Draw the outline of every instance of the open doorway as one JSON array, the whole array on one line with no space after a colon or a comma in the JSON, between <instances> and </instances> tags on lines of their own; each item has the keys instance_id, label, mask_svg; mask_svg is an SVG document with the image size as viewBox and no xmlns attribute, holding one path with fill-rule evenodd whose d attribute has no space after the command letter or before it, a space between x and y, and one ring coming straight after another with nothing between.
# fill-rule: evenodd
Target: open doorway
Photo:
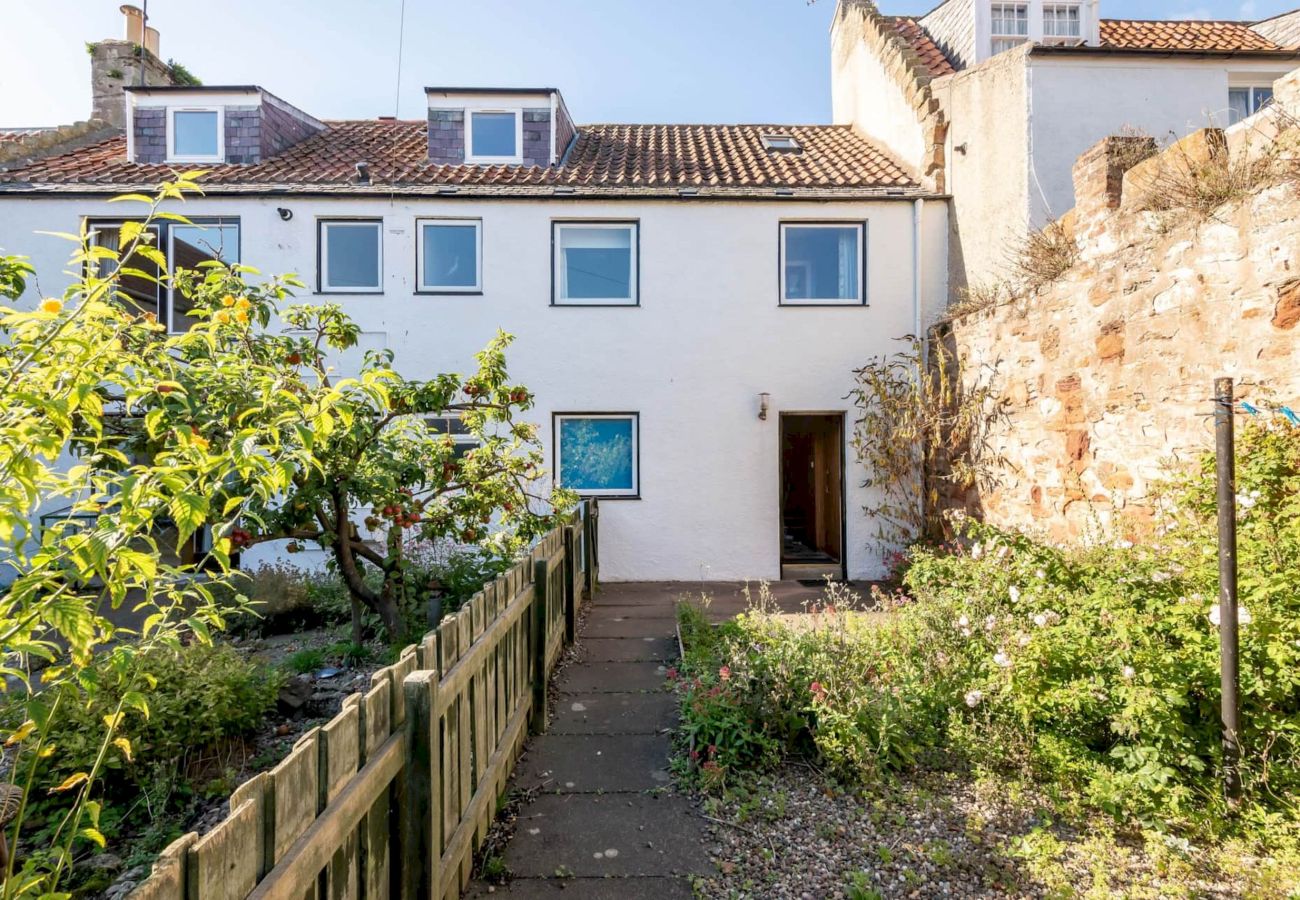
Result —
<instances>
[{"instance_id":1,"label":"open doorway","mask_svg":"<svg viewBox=\"0 0 1300 900\"><path fill-rule=\"evenodd\" d=\"M844 413L784 413L780 415L781 465L781 570L783 579L845 578L844 539Z\"/></svg>"}]
</instances>

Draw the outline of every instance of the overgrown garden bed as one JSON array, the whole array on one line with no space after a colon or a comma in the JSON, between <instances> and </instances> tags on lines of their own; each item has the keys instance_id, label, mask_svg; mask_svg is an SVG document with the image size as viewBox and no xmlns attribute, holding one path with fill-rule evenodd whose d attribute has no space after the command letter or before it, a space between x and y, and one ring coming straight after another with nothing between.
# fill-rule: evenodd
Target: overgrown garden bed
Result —
<instances>
[{"instance_id":1,"label":"overgrown garden bed","mask_svg":"<svg viewBox=\"0 0 1300 900\"><path fill-rule=\"evenodd\" d=\"M688 653L678 677L683 716L681 773L713 798L737 851L722 843L722 875L710 896L768 896L754 884L799 883L806 853L783 840L793 814L760 815L781 794L805 797L797 816L815 831L831 821L845 828L820 837L845 862L829 875L848 896L908 895L917 888L891 858L872 857L872 842L924 845L926 829L965 834L960 856L984 890L1072 896L1110 891L1119 872L1133 894L1181 893L1282 898L1300 889L1300 818L1294 804L1300 788L1300 588L1290 566L1300 548L1300 429L1280 424L1248 427L1239 449L1241 584L1242 801L1224 798L1219 720L1219 670L1211 467L1168 483L1158 533L1137 547L1124 540L1068 549L966 521L957 522L957 538L940 546L917 546L908 554L900 590L874 597L879 614L864 616L837 590L807 616L792 620L758 608L716 629L689 603L680 612ZM1009 823L972 844L972 824L991 815ZM918 877L929 871L914 845L907 867ZM764 869L763 842L783 866ZM790 766L810 766L813 774L790 778ZM764 787L752 772L778 773Z\"/></svg>"}]
</instances>

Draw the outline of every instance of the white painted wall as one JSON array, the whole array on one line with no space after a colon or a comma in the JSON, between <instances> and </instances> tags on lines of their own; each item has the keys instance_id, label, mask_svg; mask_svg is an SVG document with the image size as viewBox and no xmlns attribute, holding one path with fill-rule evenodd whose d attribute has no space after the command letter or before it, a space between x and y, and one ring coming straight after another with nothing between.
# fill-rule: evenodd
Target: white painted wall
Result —
<instances>
[{"instance_id":1,"label":"white painted wall","mask_svg":"<svg viewBox=\"0 0 1300 900\"><path fill-rule=\"evenodd\" d=\"M1029 169L1030 223L1036 227L1074 207L1071 167L1080 154L1100 140L1127 127L1136 128L1159 139L1178 138L1205 126L1226 126L1229 85L1269 85L1294 67L1294 62L1272 61L1108 57L1096 59L1041 54L1028 57L1030 170Z\"/></svg>"},{"instance_id":2,"label":"white painted wall","mask_svg":"<svg viewBox=\"0 0 1300 900\"><path fill-rule=\"evenodd\" d=\"M927 149L923 131L915 111L903 92L861 34L861 25L855 16L836 16L831 33L832 85L832 114L834 124L848 124L882 147L914 173L922 168Z\"/></svg>"},{"instance_id":3,"label":"white painted wall","mask_svg":"<svg viewBox=\"0 0 1300 900\"><path fill-rule=\"evenodd\" d=\"M268 273L296 272L315 285L316 216L384 216L384 294L302 298L337 301L357 320L371 343L393 348L400 371L415 378L471 368L473 354L501 327L518 336L509 358L512 375L535 391L549 465L552 410L640 411L642 500L606 500L602 507L602 574L609 579L729 579L778 577L778 412L847 410L852 370L873 354L892 353L914 326L913 202L520 201L459 199L225 198L211 196L186 203L187 215L240 217L243 260ZM550 307L551 220L556 217L641 219L641 307L605 309ZM778 222L797 218L868 220L868 308L778 308ZM415 218L434 215L483 218L484 296L415 296ZM123 208L98 199L66 197L36 199L0 198L0 248L32 256L46 294L59 292L69 246L36 230L76 231L80 216L121 216ZM945 203L924 203L922 298L927 319L947 300ZM882 571L871 544L874 527L861 512L866 497L848 453L848 561L852 577L874 577ZM766 423L756 417L759 392L771 393L773 408ZM292 221L280 221L276 206L293 209Z\"/></svg>"}]
</instances>

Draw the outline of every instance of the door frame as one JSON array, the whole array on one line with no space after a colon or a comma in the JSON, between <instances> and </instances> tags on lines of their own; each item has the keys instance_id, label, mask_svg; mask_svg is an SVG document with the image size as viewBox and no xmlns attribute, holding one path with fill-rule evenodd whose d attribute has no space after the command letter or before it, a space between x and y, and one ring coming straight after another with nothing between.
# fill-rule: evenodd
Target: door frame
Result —
<instances>
[{"instance_id":1,"label":"door frame","mask_svg":"<svg viewBox=\"0 0 1300 900\"><path fill-rule=\"evenodd\" d=\"M784 475L783 442L786 417L814 417L837 418L840 423L840 556L839 567L841 580L847 581L848 562L847 517L848 489L847 468L847 410L783 410L778 412L776 468L778 486L776 544L779 578L785 580L785 564L783 558L784 536Z\"/></svg>"}]
</instances>

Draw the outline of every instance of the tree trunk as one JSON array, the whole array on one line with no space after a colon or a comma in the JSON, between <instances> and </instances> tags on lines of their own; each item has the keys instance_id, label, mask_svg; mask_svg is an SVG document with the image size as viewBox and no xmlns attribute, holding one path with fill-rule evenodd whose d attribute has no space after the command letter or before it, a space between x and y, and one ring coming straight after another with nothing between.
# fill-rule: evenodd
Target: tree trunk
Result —
<instances>
[{"instance_id":1,"label":"tree trunk","mask_svg":"<svg viewBox=\"0 0 1300 900\"><path fill-rule=\"evenodd\" d=\"M355 596L350 594L351 606L351 623L352 641L354 649L360 647L363 641L362 626L362 614L363 606L360 600Z\"/></svg>"}]
</instances>

